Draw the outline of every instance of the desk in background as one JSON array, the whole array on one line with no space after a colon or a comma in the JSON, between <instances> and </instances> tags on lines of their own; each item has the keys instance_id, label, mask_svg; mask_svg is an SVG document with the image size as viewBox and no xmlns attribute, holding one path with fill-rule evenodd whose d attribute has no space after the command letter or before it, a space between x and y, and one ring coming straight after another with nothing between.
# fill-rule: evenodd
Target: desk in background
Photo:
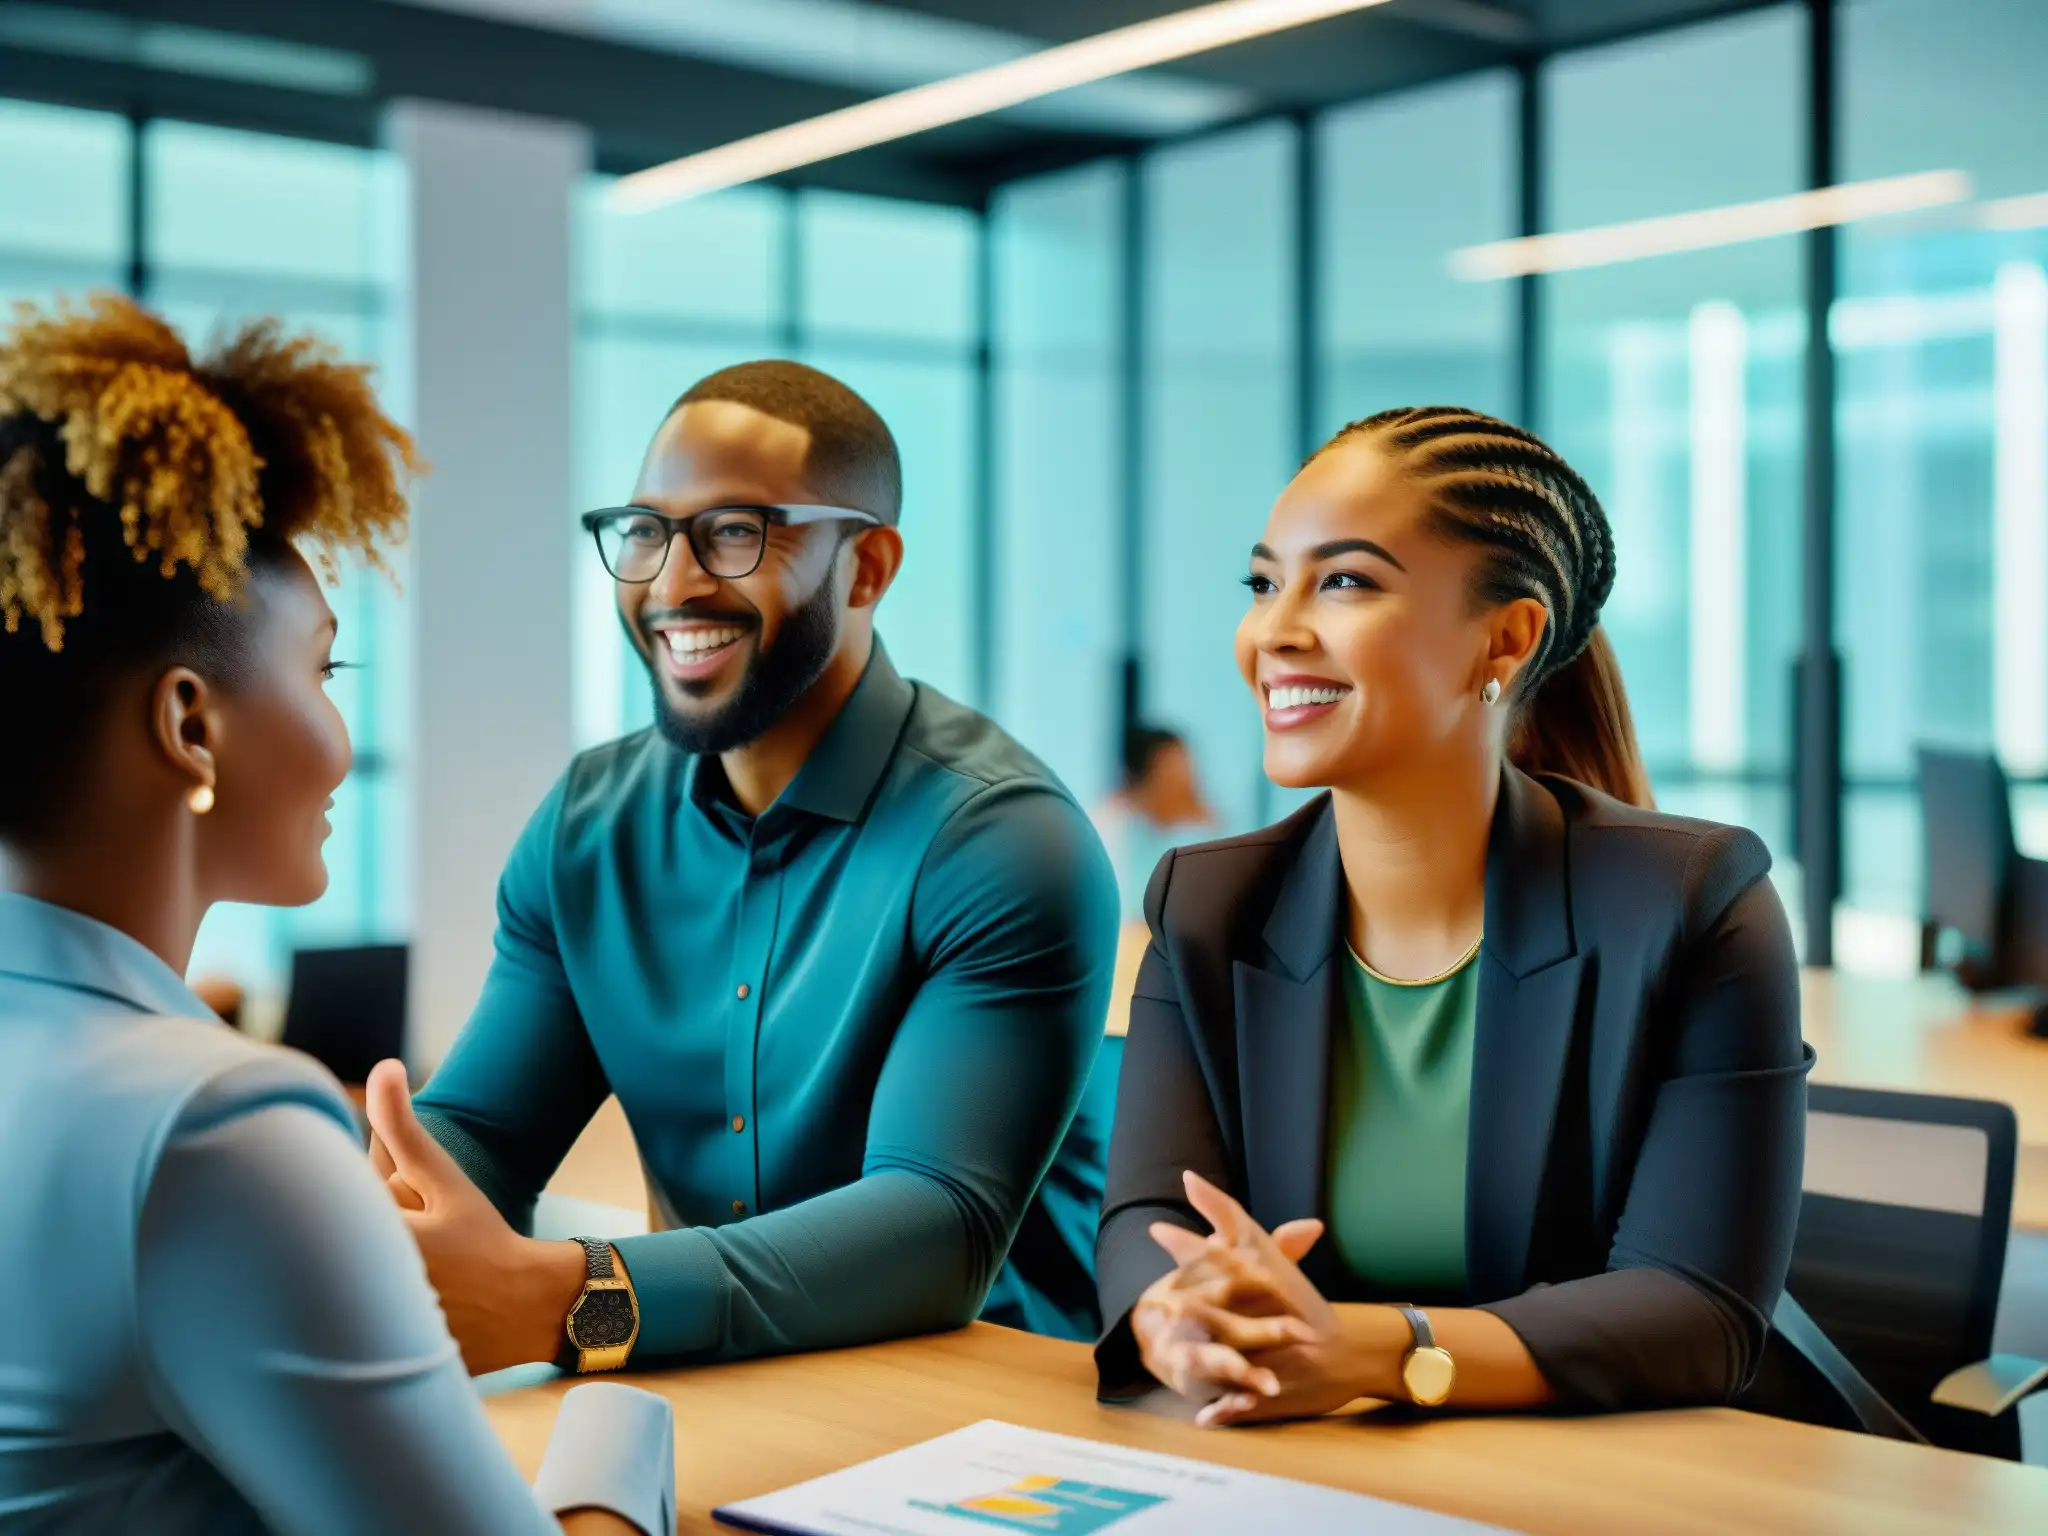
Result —
<instances>
[{"instance_id":1,"label":"desk in background","mask_svg":"<svg viewBox=\"0 0 2048 1536\"><path fill-rule=\"evenodd\" d=\"M815 1477L988 1418L1333 1486L1497 1523L1535 1536L1613 1533L1932 1533L2048 1531L2048 1471L1715 1408L1588 1418L1465 1418L1407 1424L1343 1418L1280 1427L1212 1432L1154 1414L1097 1405L1088 1348L981 1325L957 1333L851 1350L620 1378L668 1396L676 1410L679 1529L713 1531L710 1509ZM492 1397L486 1405L495 1427L528 1477L537 1468L566 1380Z\"/></svg>"},{"instance_id":2,"label":"desk in background","mask_svg":"<svg viewBox=\"0 0 2048 1536\"><path fill-rule=\"evenodd\" d=\"M2019 1121L2020 1144L2012 1223L2021 1230L2048 1231L2048 1042L2027 1035L2032 1006L1992 999L1974 1000L1951 980L1939 975L1885 978L1811 968L1802 974L1803 1029L1818 1056L1814 1082L1988 1099L2011 1104Z\"/></svg>"}]
</instances>

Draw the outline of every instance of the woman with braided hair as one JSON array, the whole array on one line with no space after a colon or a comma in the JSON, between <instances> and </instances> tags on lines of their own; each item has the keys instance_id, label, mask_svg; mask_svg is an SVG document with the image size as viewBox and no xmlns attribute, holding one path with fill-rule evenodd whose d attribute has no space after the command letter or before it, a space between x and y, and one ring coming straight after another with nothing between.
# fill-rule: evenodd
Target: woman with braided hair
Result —
<instances>
[{"instance_id":1,"label":"woman with braided hair","mask_svg":"<svg viewBox=\"0 0 2048 1536\"><path fill-rule=\"evenodd\" d=\"M537 1488L526 1487L485 1420L399 1210L371 1172L339 1085L307 1059L226 1029L181 981L201 918L215 901L304 905L325 889L326 810L351 761L346 727L327 696L337 626L308 560L369 559L405 528L407 479L421 468L409 437L379 410L366 370L268 321L243 327L202 361L156 316L111 296L82 309L20 310L0 339L0 867L0 1310L0 1522L8 1532L533 1532L570 1530L659 1533L673 1529L672 1418L662 1399L614 1385L571 1393Z\"/></svg>"},{"instance_id":2,"label":"woman with braided hair","mask_svg":"<svg viewBox=\"0 0 2048 1536\"><path fill-rule=\"evenodd\" d=\"M1470 411L1432 406L1383 412L1345 428L1304 466L1277 501L1252 556L1236 656L1265 722L1265 770L1278 784L1330 791L1274 828L1168 854L1146 898L1152 936L1132 1005L1097 1256L1106 1334L1097 1351L1104 1396L1130 1396L1162 1384L1195 1401L1207 1425L1322 1414L1364 1397L1452 1409L1616 1408L1729 1402L1756 1374L1787 1269L1800 1198L1806 1071L1794 954L1763 846L1751 833L1654 812L1620 680L1598 618L1615 576L1612 538L1600 504L1579 476L1532 434Z\"/></svg>"}]
</instances>

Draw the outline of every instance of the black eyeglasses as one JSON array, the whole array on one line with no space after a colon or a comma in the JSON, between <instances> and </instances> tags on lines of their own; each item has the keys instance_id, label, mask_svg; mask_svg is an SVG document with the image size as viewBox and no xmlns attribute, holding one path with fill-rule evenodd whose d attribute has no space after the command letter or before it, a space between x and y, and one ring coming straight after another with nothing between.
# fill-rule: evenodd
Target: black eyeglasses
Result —
<instances>
[{"instance_id":1,"label":"black eyeglasses","mask_svg":"<svg viewBox=\"0 0 2048 1536\"><path fill-rule=\"evenodd\" d=\"M877 526L883 521L873 514L841 506L799 505L742 505L712 508L678 520L647 508L634 506L598 509L582 515L582 526L594 536L602 562L615 579L631 583L650 582L660 574L676 537L686 535L697 561L708 574L725 581L750 576L762 562L769 525L802 526L831 521L848 521Z\"/></svg>"}]
</instances>

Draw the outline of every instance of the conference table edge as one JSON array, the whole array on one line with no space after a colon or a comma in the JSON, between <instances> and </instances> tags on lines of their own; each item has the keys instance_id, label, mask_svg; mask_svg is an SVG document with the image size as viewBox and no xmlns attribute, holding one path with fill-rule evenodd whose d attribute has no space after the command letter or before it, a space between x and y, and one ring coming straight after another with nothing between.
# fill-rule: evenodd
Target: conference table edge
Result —
<instances>
[{"instance_id":1,"label":"conference table edge","mask_svg":"<svg viewBox=\"0 0 2048 1536\"><path fill-rule=\"evenodd\" d=\"M1717 1408L1598 1416L1457 1416L1405 1421L1397 1413L1365 1413L1302 1424L1210 1432L1168 1416L1096 1402L1091 1354L1085 1347L977 1323L966 1330L851 1349L615 1377L667 1396L676 1409L679 1529L713 1531L711 1511L988 1419L1313 1482L1528 1532L1708 1532L1740 1528L1808 1532L2048 1530L2048 1471ZM490 1398L486 1410L526 1475L536 1470L561 1396L576 1380L560 1378Z\"/></svg>"}]
</instances>

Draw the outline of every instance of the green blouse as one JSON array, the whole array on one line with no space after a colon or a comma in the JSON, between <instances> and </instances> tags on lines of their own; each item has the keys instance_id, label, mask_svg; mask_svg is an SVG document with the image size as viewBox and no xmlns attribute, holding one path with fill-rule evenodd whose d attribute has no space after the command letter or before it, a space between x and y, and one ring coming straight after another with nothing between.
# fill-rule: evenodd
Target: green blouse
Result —
<instances>
[{"instance_id":1,"label":"green blouse","mask_svg":"<svg viewBox=\"0 0 2048 1536\"><path fill-rule=\"evenodd\" d=\"M1332 1039L1327 1180L1330 1240L1361 1289L1380 1295L1431 1297L1460 1292L1466 1281L1465 1227L1467 1140L1477 997L1477 951L1450 975L1422 984L1405 984L1380 976L1347 950L1344 980L1347 1006Z\"/></svg>"}]
</instances>

